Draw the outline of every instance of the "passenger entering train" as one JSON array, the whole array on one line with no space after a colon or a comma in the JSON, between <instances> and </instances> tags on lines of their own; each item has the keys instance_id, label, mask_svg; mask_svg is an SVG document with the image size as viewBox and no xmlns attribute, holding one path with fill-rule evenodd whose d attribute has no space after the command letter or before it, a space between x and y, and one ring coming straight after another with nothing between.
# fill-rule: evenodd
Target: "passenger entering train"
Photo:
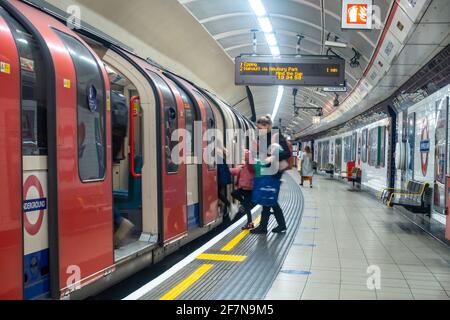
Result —
<instances>
[{"instance_id":1,"label":"passenger entering train","mask_svg":"<svg viewBox=\"0 0 450 320\"><path fill-rule=\"evenodd\" d=\"M272 137L272 129L274 129L271 117L267 115L260 118L257 122L257 126L259 133L258 149L260 153L268 153L259 155L266 159L260 159L267 166L278 168L278 171L271 177L276 181L278 181L278 189L279 187L281 178L284 172L281 168L281 163L288 160L291 156L291 151L284 136L280 133L277 134L278 138L279 151L278 155L273 154L269 154L268 150L274 149L272 145L275 139L275 135ZM278 202L278 194L277 193L275 203L269 206L263 205L263 207L260 226L250 231L254 234L266 234L269 220L272 210L278 225L278 226L271 231L277 233L284 233L287 229L283 212ZM256 185L255 187L254 193L258 191Z\"/></svg>"},{"instance_id":2,"label":"passenger entering train","mask_svg":"<svg viewBox=\"0 0 450 320\"><path fill-rule=\"evenodd\" d=\"M247 224L241 229L246 230L254 228L251 211L254 206L252 199L253 181L255 174L254 169L252 163L251 155L249 150L245 150L245 162L244 164L231 169L232 175L237 177L236 185L237 189L233 191L232 195L234 199L238 200L240 202L242 211L247 217Z\"/></svg>"}]
</instances>

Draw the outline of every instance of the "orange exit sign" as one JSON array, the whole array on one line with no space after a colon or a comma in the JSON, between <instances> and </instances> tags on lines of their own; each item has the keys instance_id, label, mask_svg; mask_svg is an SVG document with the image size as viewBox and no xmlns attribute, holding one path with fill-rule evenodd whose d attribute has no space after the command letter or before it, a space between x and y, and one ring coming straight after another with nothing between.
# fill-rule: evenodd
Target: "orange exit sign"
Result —
<instances>
[{"instance_id":1,"label":"orange exit sign","mask_svg":"<svg viewBox=\"0 0 450 320\"><path fill-rule=\"evenodd\" d=\"M342 0L342 29L372 29L372 20L373 4L372 0Z\"/></svg>"}]
</instances>

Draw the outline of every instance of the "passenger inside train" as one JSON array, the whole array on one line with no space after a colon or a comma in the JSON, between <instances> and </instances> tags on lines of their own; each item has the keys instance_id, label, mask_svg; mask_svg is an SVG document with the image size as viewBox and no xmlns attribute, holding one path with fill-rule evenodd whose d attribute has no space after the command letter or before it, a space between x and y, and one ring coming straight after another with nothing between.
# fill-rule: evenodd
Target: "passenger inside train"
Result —
<instances>
[{"instance_id":1,"label":"passenger inside train","mask_svg":"<svg viewBox=\"0 0 450 320\"><path fill-rule=\"evenodd\" d=\"M0 0L0 173L3 189L0 195L0 300L150 300L167 314L217 317L219 300L223 315L281 316L287 309L300 310L295 300L450 300L450 1L438 0L407 1L403 0L179 0L125 1L89 0ZM156 302L163 300L183 300L183 307ZM287 308L276 301L291 300Z\"/></svg>"}]
</instances>

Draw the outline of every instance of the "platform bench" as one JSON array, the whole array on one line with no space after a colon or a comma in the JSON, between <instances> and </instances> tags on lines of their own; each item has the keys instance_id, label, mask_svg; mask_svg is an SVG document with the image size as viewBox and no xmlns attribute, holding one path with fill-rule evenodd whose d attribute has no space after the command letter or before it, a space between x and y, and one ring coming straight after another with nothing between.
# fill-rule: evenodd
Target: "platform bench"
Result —
<instances>
[{"instance_id":1,"label":"platform bench","mask_svg":"<svg viewBox=\"0 0 450 320\"><path fill-rule=\"evenodd\" d=\"M399 206L403 207L413 213L422 214L426 214L430 213L431 207L431 190L429 184L425 182L412 180L408 181L406 189L402 189L388 188L383 189L381 193L381 200L389 207Z\"/></svg>"}]
</instances>

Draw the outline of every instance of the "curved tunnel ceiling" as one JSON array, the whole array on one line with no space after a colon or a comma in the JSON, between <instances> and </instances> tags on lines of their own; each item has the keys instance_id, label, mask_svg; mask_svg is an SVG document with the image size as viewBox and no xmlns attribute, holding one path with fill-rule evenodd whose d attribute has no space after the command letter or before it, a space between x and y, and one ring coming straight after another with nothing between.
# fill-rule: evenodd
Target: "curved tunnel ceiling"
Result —
<instances>
[{"instance_id":1,"label":"curved tunnel ceiling","mask_svg":"<svg viewBox=\"0 0 450 320\"><path fill-rule=\"evenodd\" d=\"M354 88L369 63L379 39L382 30L361 31L351 30L341 30L341 1L313 0L262 0L271 21L281 54L296 54L297 34L305 36L301 46L301 53L315 55L326 54L327 50L324 43L330 33L330 40L335 40L336 35L342 43L348 43L347 48L332 48L335 52L347 61L346 76L349 92ZM232 60L243 53L253 53L251 29L259 29L258 20L247 0L178 0L205 28L220 45ZM311 125L314 111L301 113L298 119L294 117L292 88L286 88L278 115L278 119L282 119L282 124L294 132ZM297 97L297 105L306 106L320 106L324 108L325 117L334 110L333 104L334 94L326 94L313 88L304 88L299 88L299 93ZM251 87L254 96L257 115L271 114L277 94L277 88L257 87ZM258 54L270 54L270 50L263 33L259 32L257 36L258 43L257 50ZM374 4L379 6L382 10L381 15L386 19L393 0L375 0ZM359 68L351 68L348 63L354 55L352 47L362 54ZM340 98L345 99L346 93Z\"/></svg>"}]
</instances>

